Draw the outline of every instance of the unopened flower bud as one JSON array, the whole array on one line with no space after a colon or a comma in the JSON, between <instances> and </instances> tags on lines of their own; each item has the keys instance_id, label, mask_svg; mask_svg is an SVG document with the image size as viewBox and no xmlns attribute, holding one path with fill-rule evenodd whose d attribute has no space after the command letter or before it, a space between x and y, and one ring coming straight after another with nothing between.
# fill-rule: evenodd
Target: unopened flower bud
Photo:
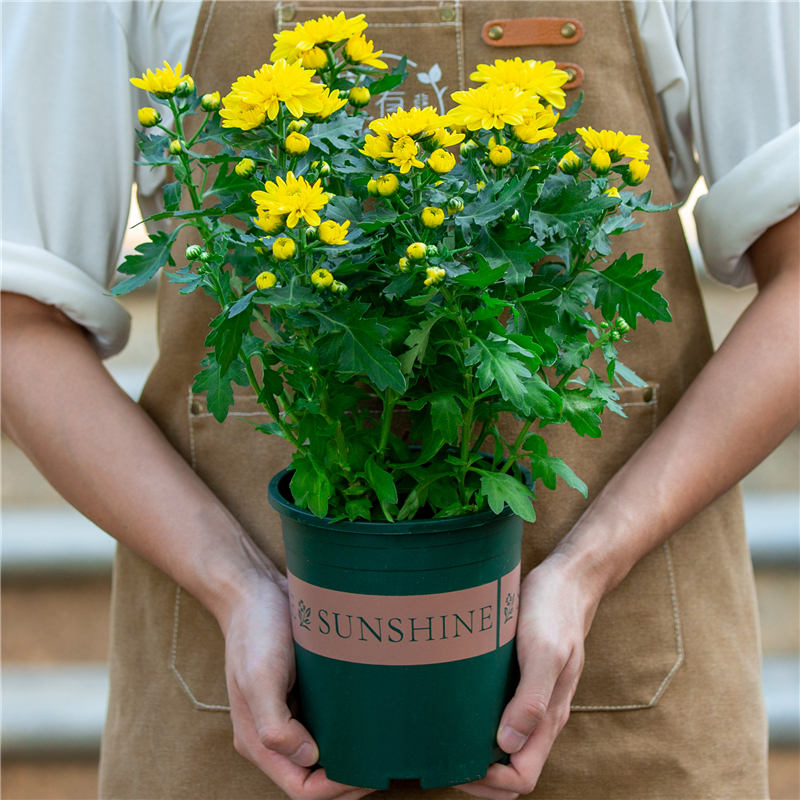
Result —
<instances>
[{"instance_id":1,"label":"unopened flower bud","mask_svg":"<svg viewBox=\"0 0 800 800\"><path fill-rule=\"evenodd\" d=\"M342 294L346 292L347 288L346 284L336 280L334 280L330 286L330 291L337 294Z\"/></svg>"},{"instance_id":2,"label":"unopened flower bud","mask_svg":"<svg viewBox=\"0 0 800 800\"><path fill-rule=\"evenodd\" d=\"M401 273L406 273L410 271L409 261L407 257L401 257L398 262L398 267Z\"/></svg>"},{"instance_id":3,"label":"unopened flower bud","mask_svg":"<svg viewBox=\"0 0 800 800\"><path fill-rule=\"evenodd\" d=\"M181 141L177 139L175 139L170 142L168 149L170 154L174 155L178 155L183 152L183 147Z\"/></svg>"},{"instance_id":4,"label":"unopened flower bud","mask_svg":"<svg viewBox=\"0 0 800 800\"><path fill-rule=\"evenodd\" d=\"M377 189L379 194L384 197L389 197L396 193L399 187L399 181L396 175L389 173L381 176L377 179Z\"/></svg>"},{"instance_id":5,"label":"unopened flower bud","mask_svg":"<svg viewBox=\"0 0 800 800\"><path fill-rule=\"evenodd\" d=\"M486 185L485 181L481 180L480 180L476 182L476 189L479 191L483 190L486 186Z\"/></svg>"},{"instance_id":6,"label":"unopened flower bud","mask_svg":"<svg viewBox=\"0 0 800 800\"><path fill-rule=\"evenodd\" d=\"M511 215L511 221L514 222L518 222L520 219L520 213L518 209L514 209L514 210Z\"/></svg>"},{"instance_id":7,"label":"unopened flower bud","mask_svg":"<svg viewBox=\"0 0 800 800\"><path fill-rule=\"evenodd\" d=\"M440 267L428 267L426 270L427 277L424 282L424 285L429 286L440 283L446 275L446 273L444 269Z\"/></svg>"},{"instance_id":8,"label":"unopened flower bud","mask_svg":"<svg viewBox=\"0 0 800 800\"><path fill-rule=\"evenodd\" d=\"M334 278L331 272L324 268L321 268L313 271L310 277L312 285L321 289L330 287L334 282Z\"/></svg>"},{"instance_id":9,"label":"unopened flower bud","mask_svg":"<svg viewBox=\"0 0 800 800\"><path fill-rule=\"evenodd\" d=\"M615 341L619 341L620 340L622 335L619 331L615 330L611 330L610 336L611 340Z\"/></svg>"},{"instance_id":10,"label":"unopened flower bud","mask_svg":"<svg viewBox=\"0 0 800 800\"><path fill-rule=\"evenodd\" d=\"M161 122L162 117L156 109L149 107L143 107L138 110L137 115L140 124L146 128L153 127Z\"/></svg>"},{"instance_id":11,"label":"unopened flower bud","mask_svg":"<svg viewBox=\"0 0 800 800\"><path fill-rule=\"evenodd\" d=\"M329 175L331 170L329 163L323 160L313 161L310 168L317 170L320 176L325 176Z\"/></svg>"},{"instance_id":12,"label":"unopened flower bud","mask_svg":"<svg viewBox=\"0 0 800 800\"><path fill-rule=\"evenodd\" d=\"M506 145L498 145L489 150L489 159L494 166L504 166L511 162L513 155L512 151Z\"/></svg>"},{"instance_id":13,"label":"unopened flower bud","mask_svg":"<svg viewBox=\"0 0 800 800\"><path fill-rule=\"evenodd\" d=\"M611 166L611 159L609 155L605 150L599 148L593 152L590 161L591 167L598 176L606 175L608 173Z\"/></svg>"},{"instance_id":14,"label":"unopened flower bud","mask_svg":"<svg viewBox=\"0 0 800 800\"><path fill-rule=\"evenodd\" d=\"M371 97L369 89L364 86L356 86L351 89L348 94L349 103L356 108L363 108L369 104Z\"/></svg>"},{"instance_id":15,"label":"unopened flower bud","mask_svg":"<svg viewBox=\"0 0 800 800\"><path fill-rule=\"evenodd\" d=\"M204 250L200 245L194 244L195 245L190 245L186 248L185 255L186 259L191 262L199 260Z\"/></svg>"},{"instance_id":16,"label":"unopened flower bud","mask_svg":"<svg viewBox=\"0 0 800 800\"><path fill-rule=\"evenodd\" d=\"M275 286L277 282L277 276L272 272L266 271L259 274L256 279L256 285L258 290L264 290L269 289Z\"/></svg>"},{"instance_id":17,"label":"unopened flower bud","mask_svg":"<svg viewBox=\"0 0 800 800\"><path fill-rule=\"evenodd\" d=\"M301 61L304 68L311 70L316 71L326 66L328 62L328 59L325 51L318 47L314 47L310 50L306 51L301 54Z\"/></svg>"},{"instance_id":18,"label":"unopened flower bud","mask_svg":"<svg viewBox=\"0 0 800 800\"><path fill-rule=\"evenodd\" d=\"M642 183L647 176L650 168L648 164L641 160L636 159L631 161L628 165L627 171L624 178L626 183L632 186L636 186Z\"/></svg>"},{"instance_id":19,"label":"unopened flower bud","mask_svg":"<svg viewBox=\"0 0 800 800\"><path fill-rule=\"evenodd\" d=\"M294 119L289 122L287 129L288 133L296 132L301 134L308 126L308 121L304 119Z\"/></svg>"},{"instance_id":20,"label":"unopened flower bud","mask_svg":"<svg viewBox=\"0 0 800 800\"><path fill-rule=\"evenodd\" d=\"M273 242L272 249L273 256L280 261L290 260L296 253L296 244L291 238L285 237L279 237Z\"/></svg>"},{"instance_id":21,"label":"unopened flower bud","mask_svg":"<svg viewBox=\"0 0 800 800\"><path fill-rule=\"evenodd\" d=\"M621 333L625 333L630 331L631 327L624 318L620 317L616 321L616 327Z\"/></svg>"},{"instance_id":22,"label":"unopened flower bud","mask_svg":"<svg viewBox=\"0 0 800 800\"><path fill-rule=\"evenodd\" d=\"M248 157L245 157L238 162L234 168L235 172L239 177L246 178L252 177L256 169L256 164L254 160Z\"/></svg>"},{"instance_id":23,"label":"unopened flower bud","mask_svg":"<svg viewBox=\"0 0 800 800\"><path fill-rule=\"evenodd\" d=\"M421 242L414 242L407 247L406 251L406 255L409 261L420 261L424 259L428 250L427 246Z\"/></svg>"},{"instance_id":24,"label":"unopened flower bud","mask_svg":"<svg viewBox=\"0 0 800 800\"><path fill-rule=\"evenodd\" d=\"M570 175L576 175L583 169L583 160L574 151L570 150L561 159L558 164L559 169L564 173Z\"/></svg>"},{"instance_id":25,"label":"unopened flower bud","mask_svg":"<svg viewBox=\"0 0 800 800\"><path fill-rule=\"evenodd\" d=\"M200 253L199 260L203 263L207 263L212 259L212 255L208 252L204 250Z\"/></svg>"},{"instance_id":26,"label":"unopened flower bud","mask_svg":"<svg viewBox=\"0 0 800 800\"><path fill-rule=\"evenodd\" d=\"M427 228L437 228L442 225L444 218L444 212L441 208L433 207L425 207L421 214L421 220L423 225Z\"/></svg>"},{"instance_id":27,"label":"unopened flower bud","mask_svg":"<svg viewBox=\"0 0 800 800\"><path fill-rule=\"evenodd\" d=\"M207 112L212 112L218 110L221 103L219 91L205 94L201 98L201 108Z\"/></svg>"},{"instance_id":28,"label":"unopened flower bud","mask_svg":"<svg viewBox=\"0 0 800 800\"><path fill-rule=\"evenodd\" d=\"M478 149L478 144L473 140L468 140L463 142L460 146L460 153L462 157L467 157Z\"/></svg>"},{"instance_id":29,"label":"unopened flower bud","mask_svg":"<svg viewBox=\"0 0 800 800\"><path fill-rule=\"evenodd\" d=\"M464 209L464 200L460 197L455 197L449 199L447 203L447 209L448 213L453 214L458 213Z\"/></svg>"},{"instance_id":30,"label":"unopened flower bud","mask_svg":"<svg viewBox=\"0 0 800 800\"><path fill-rule=\"evenodd\" d=\"M609 189L605 190L603 194L607 196L615 199L619 199L620 195L618 189L615 187L610 187Z\"/></svg>"},{"instance_id":31,"label":"unopened flower bud","mask_svg":"<svg viewBox=\"0 0 800 800\"><path fill-rule=\"evenodd\" d=\"M290 155L299 156L305 154L308 150L310 146L310 140L303 134L296 132L291 132L286 138L284 144L285 148Z\"/></svg>"},{"instance_id":32,"label":"unopened flower bud","mask_svg":"<svg viewBox=\"0 0 800 800\"><path fill-rule=\"evenodd\" d=\"M194 81L191 76L187 75L186 74L175 89L175 95L179 97L185 97L191 94L195 87Z\"/></svg>"},{"instance_id":33,"label":"unopened flower bud","mask_svg":"<svg viewBox=\"0 0 800 800\"><path fill-rule=\"evenodd\" d=\"M367 190L370 195L374 197L379 195L380 193L378 189L378 182L374 179L370 179L367 184Z\"/></svg>"},{"instance_id":34,"label":"unopened flower bud","mask_svg":"<svg viewBox=\"0 0 800 800\"><path fill-rule=\"evenodd\" d=\"M427 165L438 174L445 174L449 172L454 168L456 163L455 158L451 153L443 149L439 148L432 152L427 161Z\"/></svg>"},{"instance_id":35,"label":"unopened flower bud","mask_svg":"<svg viewBox=\"0 0 800 800\"><path fill-rule=\"evenodd\" d=\"M307 240L312 240L318 238L318 228L313 226L309 226L306 230L306 236Z\"/></svg>"}]
</instances>

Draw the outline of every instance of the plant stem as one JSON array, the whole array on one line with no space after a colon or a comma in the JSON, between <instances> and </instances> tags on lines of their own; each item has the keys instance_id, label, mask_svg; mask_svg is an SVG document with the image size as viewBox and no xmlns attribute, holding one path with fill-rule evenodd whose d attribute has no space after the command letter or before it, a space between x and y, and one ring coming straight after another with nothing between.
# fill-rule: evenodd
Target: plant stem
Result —
<instances>
[{"instance_id":1,"label":"plant stem","mask_svg":"<svg viewBox=\"0 0 800 800\"><path fill-rule=\"evenodd\" d=\"M508 457L503 467L500 471L502 473L507 473L515 461L519 459L518 453L519 449L527 435L527 434L533 422L528 420L523 426L512 447Z\"/></svg>"},{"instance_id":2,"label":"plant stem","mask_svg":"<svg viewBox=\"0 0 800 800\"><path fill-rule=\"evenodd\" d=\"M394 391L389 387L383 400L383 408L380 437L379 442L377 457L382 465L385 461L384 454L388 441L394 408L397 402L397 398Z\"/></svg>"}]
</instances>

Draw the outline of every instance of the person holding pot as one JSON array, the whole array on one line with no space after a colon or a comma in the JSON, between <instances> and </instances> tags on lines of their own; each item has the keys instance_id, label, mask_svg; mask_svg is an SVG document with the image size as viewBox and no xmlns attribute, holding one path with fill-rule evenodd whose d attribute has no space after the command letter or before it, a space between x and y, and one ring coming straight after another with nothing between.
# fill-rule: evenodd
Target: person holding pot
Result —
<instances>
[{"instance_id":1,"label":"person holding pot","mask_svg":"<svg viewBox=\"0 0 800 800\"><path fill-rule=\"evenodd\" d=\"M409 55L412 77L402 89L373 99L376 115L416 104L445 108L447 93L465 87L469 68L498 58L553 59L571 71L569 102L585 89L582 123L634 131L654 145L650 178L658 203L685 197L701 171L711 188L695 212L705 259L713 274L735 286L758 282L760 293L715 355L677 214L653 216L635 236L649 266L665 270L660 289L670 301L676 324L643 328L626 360L649 384L622 397L628 420L606 420L604 438L587 442L559 429L544 430L551 451L565 457L592 489L588 503L557 490L537 500L538 523L525 536L518 640L522 680L499 725L498 742L512 760L460 789L478 796L506 800L535 790L539 797L766 797L766 732L753 587L737 483L798 424L798 276L800 272L797 4L709 4L459 0L406 2L351 3L348 15L364 10L383 58ZM159 360L137 406L114 383L100 361L124 347L129 323L123 308L106 295L121 242L133 178L131 122L139 102L127 79L164 60L184 62L199 87L221 90L268 59L273 33L337 9L322 2L229 2L13 3L4 4L3 403L3 427L63 496L120 542L115 563L109 707L101 765L101 797L291 797L300 800L357 799L369 791L333 783L315 765L317 745L289 708L293 657L279 525L266 500L266 480L291 460L287 443L256 436L234 417L260 413L252 395L238 394L231 421L219 426L191 390L213 308L199 293L181 299L165 280L159 287ZM163 174L135 172L143 211L157 208ZM74 104L74 86L92 86L94 107ZM401 783L388 791L394 797L417 795L420 789ZM758 97L758 110L742 109L742 98Z\"/></svg>"}]
</instances>

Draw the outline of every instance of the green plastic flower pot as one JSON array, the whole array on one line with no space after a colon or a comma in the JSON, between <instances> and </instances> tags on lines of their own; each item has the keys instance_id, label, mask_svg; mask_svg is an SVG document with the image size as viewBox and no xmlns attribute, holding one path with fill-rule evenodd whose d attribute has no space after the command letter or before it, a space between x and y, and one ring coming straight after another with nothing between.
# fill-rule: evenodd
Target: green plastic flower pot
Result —
<instances>
[{"instance_id":1,"label":"green plastic flower pot","mask_svg":"<svg viewBox=\"0 0 800 800\"><path fill-rule=\"evenodd\" d=\"M387 789L391 779L419 779L423 788L443 787L483 778L490 764L506 757L495 742L501 713L514 692L519 677L514 645L519 595L522 522L508 507L499 515L489 512L454 518L395 522L335 522L317 517L290 502L290 470L276 474L269 486L269 502L282 516L297 667L298 715L318 742L321 764L331 780L366 788Z\"/></svg>"}]
</instances>

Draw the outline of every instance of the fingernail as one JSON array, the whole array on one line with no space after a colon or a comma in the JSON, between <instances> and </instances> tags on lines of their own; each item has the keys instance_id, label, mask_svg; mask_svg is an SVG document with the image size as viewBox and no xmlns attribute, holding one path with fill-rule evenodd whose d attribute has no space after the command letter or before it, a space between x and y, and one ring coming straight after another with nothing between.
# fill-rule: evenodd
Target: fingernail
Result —
<instances>
[{"instance_id":1,"label":"fingernail","mask_svg":"<svg viewBox=\"0 0 800 800\"><path fill-rule=\"evenodd\" d=\"M529 737L518 732L510 726L505 726L498 737L500 746L506 753L516 753L522 748Z\"/></svg>"},{"instance_id":2,"label":"fingernail","mask_svg":"<svg viewBox=\"0 0 800 800\"><path fill-rule=\"evenodd\" d=\"M304 742L290 758L293 762L299 766L308 767L312 766L316 763L317 759L316 749L308 742Z\"/></svg>"}]
</instances>

